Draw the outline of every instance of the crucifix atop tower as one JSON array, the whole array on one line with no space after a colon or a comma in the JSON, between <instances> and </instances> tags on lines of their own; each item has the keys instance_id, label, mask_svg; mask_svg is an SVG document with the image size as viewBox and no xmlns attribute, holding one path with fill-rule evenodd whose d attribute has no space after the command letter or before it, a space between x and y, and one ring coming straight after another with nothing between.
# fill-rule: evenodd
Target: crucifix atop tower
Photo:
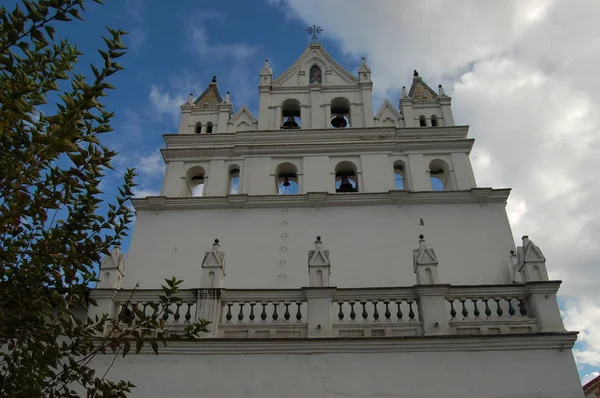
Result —
<instances>
[{"instance_id":1,"label":"crucifix atop tower","mask_svg":"<svg viewBox=\"0 0 600 398\"><path fill-rule=\"evenodd\" d=\"M311 38L313 40L318 40L318 36L322 33L323 29L320 26L312 24L314 25L310 26L306 29L307 33L311 34L312 35Z\"/></svg>"}]
</instances>

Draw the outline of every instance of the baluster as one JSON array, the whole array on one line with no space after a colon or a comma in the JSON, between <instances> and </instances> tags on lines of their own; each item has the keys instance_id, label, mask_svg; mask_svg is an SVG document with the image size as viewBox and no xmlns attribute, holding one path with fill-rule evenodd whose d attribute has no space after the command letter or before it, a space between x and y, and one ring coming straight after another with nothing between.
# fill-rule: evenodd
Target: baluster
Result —
<instances>
[{"instance_id":1,"label":"baluster","mask_svg":"<svg viewBox=\"0 0 600 398\"><path fill-rule=\"evenodd\" d=\"M137 318L136 311L138 307L138 303L132 303L131 308L131 316L134 321Z\"/></svg>"},{"instance_id":2,"label":"baluster","mask_svg":"<svg viewBox=\"0 0 600 398\"><path fill-rule=\"evenodd\" d=\"M301 322L302 317L301 308L302 302L300 301L298 301L296 302L297 306L297 311L296 316L297 322Z\"/></svg>"},{"instance_id":3,"label":"baluster","mask_svg":"<svg viewBox=\"0 0 600 398\"><path fill-rule=\"evenodd\" d=\"M158 309L158 305L154 305L154 302L149 302L149 304L151 307L153 311L152 315L151 316L152 318L156 318L156 316Z\"/></svg>"},{"instance_id":4,"label":"baluster","mask_svg":"<svg viewBox=\"0 0 600 398\"><path fill-rule=\"evenodd\" d=\"M355 320L356 316L356 314L354 310L354 306L355 302L354 301L350 301L349 303L351 307L351 309L350 316L351 320Z\"/></svg>"},{"instance_id":5,"label":"baluster","mask_svg":"<svg viewBox=\"0 0 600 398\"><path fill-rule=\"evenodd\" d=\"M450 303L451 307L450 314L452 319L454 319L455 318L457 313L454 307L454 303L455 299L448 300Z\"/></svg>"},{"instance_id":6,"label":"baluster","mask_svg":"<svg viewBox=\"0 0 600 398\"><path fill-rule=\"evenodd\" d=\"M261 302L262 306L261 319L263 322L266 321L267 317L266 308L267 302Z\"/></svg>"},{"instance_id":7,"label":"baluster","mask_svg":"<svg viewBox=\"0 0 600 398\"><path fill-rule=\"evenodd\" d=\"M395 302L397 305L397 319L400 321L402 321L403 315L401 308L402 300L398 301L395 301Z\"/></svg>"},{"instance_id":8,"label":"baluster","mask_svg":"<svg viewBox=\"0 0 600 398\"><path fill-rule=\"evenodd\" d=\"M168 311L170 306L166 306L168 307L165 307L164 312L162 317L165 322L168 320L169 316L169 315Z\"/></svg>"},{"instance_id":9,"label":"baluster","mask_svg":"<svg viewBox=\"0 0 600 398\"><path fill-rule=\"evenodd\" d=\"M411 300L409 302L408 300L409 308L409 320L414 321L415 319L415 314L413 310L412 305L415 302Z\"/></svg>"},{"instance_id":10,"label":"baluster","mask_svg":"<svg viewBox=\"0 0 600 398\"><path fill-rule=\"evenodd\" d=\"M237 318L238 318L238 322L242 322L244 318L243 310L245 305L245 302L242 302L238 303L239 308L239 312Z\"/></svg>"},{"instance_id":11,"label":"baluster","mask_svg":"<svg viewBox=\"0 0 600 398\"><path fill-rule=\"evenodd\" d=\"M344 318L344 314L342 308L343 302L338 302L339 310L338 314L338 318L341 322Z\"/></svg>"},{"instance_id":12,"label":"baluster","mask_svg":"<svg viewBox=\"0 0 600 398\"><path fill-rule=\"evenodd\" d=\"M191 308L193 304L192 303L188 303L188 306L187 311L185 315L185 323L190 323L191 317Z\"/></svg>"},{"instance_id":13,"label":"baluster","mask_svg":"<svg viewBox=\"0 0 600 398\"><path fill-rule=\"evenodd\" d=\"M366 310L366 302L365 300L361 300L360 303L361 304L363 309L362 311L362 315L363 321L366 321L368 317L368 312Z\"/></svg>"},{"instance_id":14,"label":"baluster","mask_svg":"<svg viewBox=\"0 0 600 398\"><path fill-rule=\"evenodd\" d=\"M519 307L521 316L525 316L527 315L527 311L525 303L525 299L523 298L519 298Z\"/></svg>"},{"instance_id":15,"label":"baluster","mask_svg":"<svg viewBox=\"0 0 600 398\"><path fill-rule=\"evenodd\" d=\"M500 298L497 298L493 300L495 301L497 305L497 309L496 312L498 316L498 317L502 317L503 313L503 311L500 304Z\"/></svg>"},{"instance_id":16,"label":"baluster","mask_svg":"<svg viewBox=\"0 0 600 398\"><path fill-rule=\"evenodd\" d=\"M466 299L459 299L459 300L461 303L462 307L462 311L463 319L467 319L468 314L468 310L467 310L465 305Z\"/></svg>"},{"instance_id":17,"label":"baluster","mask_svg":"<svg viewBox=\"0 0 600 398\"><path fill-rule=\"evenodd\" d=\"M291 314L290 316L289 308L290 302L284 302L285 308L284 319L287 321L289 321Z\"/></svg>"},{"instance_id":18,"label":"baluster","mask_svg":"<svg viewBox=\"0 0 600 398\"><path fill-rule=\"evenodd\" d=\"M272 319L275 321L277 321L279 317L278 312L277 314L278 302L273 302L272 305L273 303L274 310L272 315Z\"/></svg>"},{"instance_id":19,"label":"baluster","mask_svg":"<svg viewBox=\"0 0 600 398\"><path fill-rule=\"evenodd\" d=\"M479 299L471 299L474 305L474 309L473 313L476 319L479 318L480 312L478 308L477 302L478 304Z\"/></svg>"},{"instance_id":20,"label":"baluster","mask_svg":"<svg viewBox=\"0 0 600 398\"><path fill-rule=\"evenodd\" d=\"M146 311L147 307L149 304L148 302L144 303L143 304L142 312L145 314L143 315L146 315Z\"/></svg>"},{"instance_id":21,"label":"baluster","mask_svg":"<svg viewBox=\"0 0 600 398\"><path fill-rule=\"evenodd\" d=\"M180 308L183 303L179 302L176 306L176 310L174 316L174 321L175 323L179 323L180 315Z\"/></svg>"},{"instance_id":22,"label":"baluster","mask_svg":"<svg viewBox=\"0 0 600 398\"><path fill-rule=\"evenodd\" d=\"M232 317L231 308L233 304L234 303L227 303L228 309L226 316L226 321L229 322L231 321Z\"/></svg>"},{"instance_id":23,"label":"baluster","mask_svg":"<svg viewBox=\"0 0 600 398\"><path fill-rule=\"evenodd\" d=\"M515 315L516 312L512 304L512 302L513 298L509 297L506 299L508 302L509 308L508 312L511 317Z\"/></svg>"},{"instance_id":24,"label":"baluster","mask_svg":"<svg viewBox=\"0 0 600 398\"><path fill-rule=\"evenodd\" d=\"M389 306L390 300L384 300L385 307L385 311L384 315L386 319L386 321L390 321L391 319L391 313L389 309Z\"/></svg>"},{"instance_id":25,"label":"baluster","mask_svg":"<svg viewBox=\"0 0 600 398\"><path fill-rule=\"evenodd\" d=\"M489 318L491 315L491 310L489 306L489 298L484 298L483 300L485 304L485 313L487 318Z\"/></svg>"},{"instance_id":26,"label":"baluster","mask_svg":"<svg viewBox=\"0 0 600 398\"><path fill-rule=\"evenodd\" d=\"M379 317L378 309L377 308L378 300L372 300L373 306L374 306L374 310L373 315L374 321L378 321Z\"/></svg>"},{"instance_id":27,"label":"baluster","mask_svg":"<svg viewBox=\"0 0 600 398\"><path fill-rule=\"evenodd\" d=\"M249 319L252 323L254 321L255 317L254 310L254 306L257 304L254 302L250 302L249 304L250 306L250 310Z\"/></svg>"}]
</instances>

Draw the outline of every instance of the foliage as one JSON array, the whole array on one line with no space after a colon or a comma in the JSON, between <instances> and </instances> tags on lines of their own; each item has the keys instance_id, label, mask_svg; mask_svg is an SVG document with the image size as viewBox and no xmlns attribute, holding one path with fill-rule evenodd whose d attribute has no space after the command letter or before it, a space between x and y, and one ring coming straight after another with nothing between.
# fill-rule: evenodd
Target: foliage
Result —
<instances>
[{"instance_id":1,"label":"foliage","mask_svg":"<svg viewBox=\"0 0 600 398\"><path fill-rule=\"evenodd\" d=\"M0 8L0 364L0 397L65 397L78 396L74 390L85 391L89 397L121 397L133 386L126 381L112 382L89 366L96 353L109 352L126 355L134 343L138 352L146 341L156 353L159 341L166 338L161 314L177 301L178 280L168 280L154 315L146 316L125 311L115 320L106 315L97 319L81 319L77 311L83 312L88 304L89 284L97 281L95 273L101 258L127 235L127 226L133 219L127 203L132 194L134 170L127 170L114 203L104 204L99 186L116 153L101 144L100 136L111 131L112 112L108 112L100 100L113 88L107 79L122 68L116 61L127 52L122 42L123 31L108 29L104 50L98 50L103 62L90 66L93 77L87 78L74 68L81 54L68 40L55 38L54 24L83 18L84 0L23 0L11 11ZM190 337L206 330L206 321L201 321L188 329Z\"/></svg>"}]
</instances>

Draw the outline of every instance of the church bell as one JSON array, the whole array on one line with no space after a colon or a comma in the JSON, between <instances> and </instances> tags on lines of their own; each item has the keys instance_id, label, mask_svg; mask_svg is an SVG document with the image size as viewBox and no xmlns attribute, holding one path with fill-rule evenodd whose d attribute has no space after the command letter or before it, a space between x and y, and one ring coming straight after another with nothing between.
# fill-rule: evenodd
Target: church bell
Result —
<instances>
[{"instance_id":1,"label":"church bell","mask_svg":"<svg viewBox=\"0 0 600 398\"><path fill-rule=\"evenodd\" d=\"M339 114L332 119L331 123L333 127L338 128L342 128L346 127L348 123L347 122L343 115Z\"/></svg>"},{"instance_id":2,"label":"church bell","mask_svg":"<svg viewBox=\"0 0 600 398\"><path fill-rule=\"evenodd\" d=\"M281 184L285 187L289 187L290 185L289 179L286 175L284 178L284 182Z\"/></svg>"},{"instance_id":3,"label":"church bell","mask_svg":"<svg viewBox=\"0 0 600 398\"><path fill-rule=\"evenodd\" d=\"M293 116L289 116L283 124L282 128L285 129L298 129L299 127L299 126L296 122Z\"/></svg>"},{"instance_id":4,"label":"church bell","mask_svg":"<svg viewBox=\"0 0 600 398\"><path fill-rule=\"evenodd\" d=\"M338 188L337 192L354 192L354 189L347 176L342 176L341 183L339 189Z\"/></svg>"}]
</instances>

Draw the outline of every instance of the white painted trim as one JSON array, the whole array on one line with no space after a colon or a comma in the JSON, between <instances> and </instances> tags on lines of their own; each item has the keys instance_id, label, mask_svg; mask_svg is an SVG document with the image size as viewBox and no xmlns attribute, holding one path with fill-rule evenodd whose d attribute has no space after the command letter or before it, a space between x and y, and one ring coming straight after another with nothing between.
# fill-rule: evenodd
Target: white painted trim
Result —
<instances>
[{"instance_id":1,"label":"white painted trim","mask_svg":"<svg viewBox=\"0 0 600 398\"><path fill-rule=\"evenodd\" d=\"M567 332L565 333L538 333L499 335L476 335L423 336L339 338L259 339L229 339L225 338L189 340L175 340L167 342L167 347L159 347L159 355L165 355L250 354L302 354L335 353L424 352L496 351L538 349L552 349L563 350L572 348L577 338L577 332ZM139 354L155 355L151 348L146 345Z\"/></svg>"},{"instance_id":2,"label":"white painted trim","mask_svg":"<svg viewBox=\"0 0 600 398\"><path fill-rule=\"evenodd\" d=\"M131 201L136 211L148 210L153 211L187 209L249 208L290 207L352 206L365 205L411 205L434 204L505 203L510 193L510 189L498 189L474 188L468 191L394 191L375 193L328 193L322 192L291 195L251 195L243 194L209 197L178 197L150 196L143 198L133 198ZM483 199L480 194L481 189L488 193Z\"/></svg>"}]
</instances>

